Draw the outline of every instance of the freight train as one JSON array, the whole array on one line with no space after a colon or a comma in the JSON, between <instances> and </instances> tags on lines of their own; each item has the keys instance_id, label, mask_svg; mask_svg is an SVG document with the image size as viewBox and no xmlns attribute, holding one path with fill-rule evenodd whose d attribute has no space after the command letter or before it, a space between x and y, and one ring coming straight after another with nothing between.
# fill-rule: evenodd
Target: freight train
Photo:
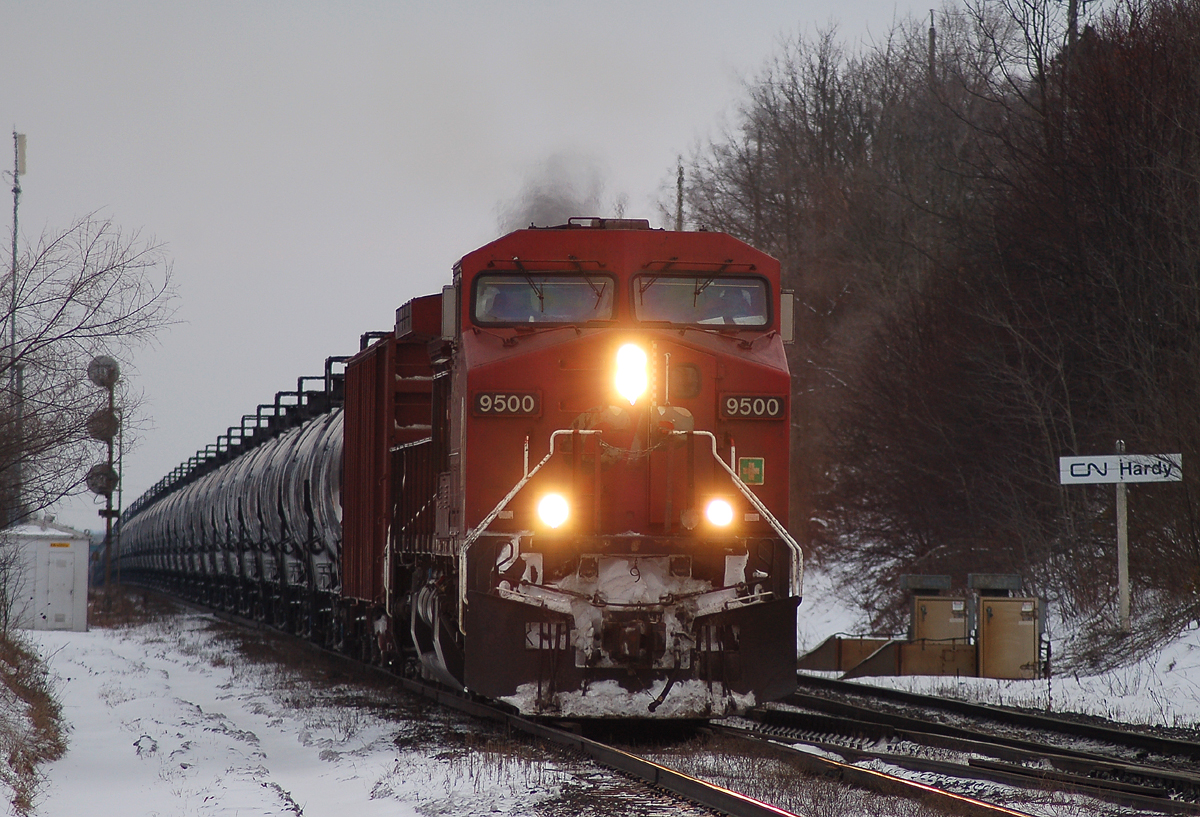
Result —
<instances>
[{"instance_id":1,"label":"freight train","mask_svg":"<svg viewBox=\"0 0 1200 817\"><path fill-rule=\"evenodd\" d=\"M787 528L790 380L784 348L792 333L792 295L781 291L779 262L724 233L657 230L643 220L590 218L510 233L463 257L440 293L410 300L397 310L394 330L363 335L357 355L326 360L325 372L264 404L134 502L119 520L120 558L124 578L262 620L370 661L546 716L703 718L723 714L789 693L795 684L796 615L801 593L802 552Z\"/></svg>"}]
</instances>

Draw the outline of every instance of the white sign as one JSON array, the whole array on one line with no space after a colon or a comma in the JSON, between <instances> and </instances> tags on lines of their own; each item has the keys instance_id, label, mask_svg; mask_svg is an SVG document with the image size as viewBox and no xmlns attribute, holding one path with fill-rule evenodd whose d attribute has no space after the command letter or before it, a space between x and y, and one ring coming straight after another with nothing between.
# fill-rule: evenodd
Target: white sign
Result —
<instances>
[{"instance_id":1,"label":"white sign","mask_svg":"<svg viewBox=\"0 0 1200 817\"><path fill-rule=\"evenodd\" d=\"M1118 454L1102 456L1060 457L1060 484L1140 483L1178 481L1182 481L1182 454L1144 455Z\"/></svg>"}]
</instances>

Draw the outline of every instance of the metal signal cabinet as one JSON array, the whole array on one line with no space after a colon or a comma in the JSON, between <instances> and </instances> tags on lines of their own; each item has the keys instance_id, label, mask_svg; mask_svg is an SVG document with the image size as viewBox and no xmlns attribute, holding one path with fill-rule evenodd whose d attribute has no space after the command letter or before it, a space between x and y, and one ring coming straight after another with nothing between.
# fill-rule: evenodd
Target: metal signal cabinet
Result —
<instances>
[{"instance_id":1,"label":"metal signal cabinet","mask_svg":"<svg viewBox=\"0 0 1200 817\"><path fill-rule=\"evenodd\" d=\"M72 529L39 520L0 532L0 557L5 548L15 549L17 569L8 589L11 606L7 613L16 627L25 629L87 631L87 609L89 541L86 535Z\"/></svg>"},{"instance_id":2,"label":"metal signal cabinet","mask_svg":"<svg viewBox=\"0 0 1200 817\"><path fill-rule=\"evenodd\" d=\"M966 600L961 598L934 596L914 596L913 601L911 640L949 640L954 639L967 640L969 632Z\"/></svg>"},{"instance_id":3,"label":"metal signal cabinet","mask_svg":"<svg viewBox=\"0 0 1200 817\"><path fill-rule=\"evenodd\" d=\"M1030 597L1018 598L980 596L979 601L977 646L980 677L1004 679L1030 679L1039 677L1040 661L1040 642L1043 628L1040 599Z\"/></svg>"}]
</instances>

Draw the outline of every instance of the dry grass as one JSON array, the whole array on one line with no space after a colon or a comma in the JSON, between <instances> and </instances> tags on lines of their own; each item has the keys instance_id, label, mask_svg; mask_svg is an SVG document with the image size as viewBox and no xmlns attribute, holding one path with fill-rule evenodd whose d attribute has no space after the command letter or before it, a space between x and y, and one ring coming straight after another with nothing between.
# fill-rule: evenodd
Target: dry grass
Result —
<instances>
[{"instance_id":1,"label":"dry grass","mask_svg":"<svg viewBox=\"0 0 1200 817\"><path fill-rule=\"evenodd\" d=\"M90 626L104 628L125 628L156 621L179 612L178 606L168 598L152 591L137 587L114 586L108 594L101 590L90 590L88 602L88 620Z\"/></svg>"},{"instance_id":2,"label":"dry grass","mask_svg":"<svg viewBox=\"0 0 1200 817\"><path fill-rule=\"evenodd\" d=\"M0 766L0 780L11 792L10 803L16 814L29 814L44 778L38 771L38 765L60 759L67 750L61 708L52 688L46 667L36 652L21 642L15 634L0 635L0 751L4 759Z\"/></svg>"}]
</instances>

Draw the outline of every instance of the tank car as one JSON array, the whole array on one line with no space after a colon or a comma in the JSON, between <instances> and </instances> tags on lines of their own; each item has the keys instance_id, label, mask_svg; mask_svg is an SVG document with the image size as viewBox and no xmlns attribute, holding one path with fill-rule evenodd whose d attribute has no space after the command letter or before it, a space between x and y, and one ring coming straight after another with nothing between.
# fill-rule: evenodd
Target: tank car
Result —
<instances>
[{"instance_id":1,"label":"tank car","mask_svg":"<svg viewBox=\"0 0 1200 817\"><path fill-rule=\"evenodd\" d=\"M790 380L783 346L791 334L791 306L774 259L725 234L654 231L642 220L573 219L564 226L513 232L463 257L440 294L415 299L399 308L394 332L368 337L338 377L328 362L323 392L299 388L285 407L227 437L228 447L148 493L121 521L126 571L285 624L354 653L514 706L523 713L564 717L710 717L780 696L794 688L796 611L801 591L802 552L787 529Z\"/></svg>"},{"instance_id":2,"label":"tank car","mask_svg":"<svg viewBox=\"0 0 1200 817\"><path fill-rule=\"evenodd\" d=\"M274 402L262 405L151 488L123 513L117 528L121 566L127 580L148 584L211 606L247 616L333 644L341 543L342 358L329 358L323 377L301 378L295 392L278 392Z\"/></svg>"}]
</instances>

